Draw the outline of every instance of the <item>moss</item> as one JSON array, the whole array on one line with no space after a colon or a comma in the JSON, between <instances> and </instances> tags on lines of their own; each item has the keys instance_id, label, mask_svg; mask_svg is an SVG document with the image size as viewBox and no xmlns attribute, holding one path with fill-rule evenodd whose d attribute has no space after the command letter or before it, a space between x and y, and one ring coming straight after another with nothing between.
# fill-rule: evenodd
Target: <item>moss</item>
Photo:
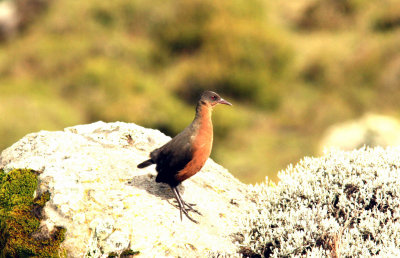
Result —
<instances>
[{"instance_id":1,"label":"moss","mask_svg":"<svg viewBox=\"0 0 400 258\"><path fill-rule=\"evenodd\" d=\"M36 172L29 169L16 169L6 173L0 169L0 257L28 257L32 256L45 257L58 257L59 246L64 239L66 229L57 226L49 235L39 231L40 220L42 217L42 211L45 204L50 198L50 192L43 193L34 199L34 193L37 187L38 181Z\"/></svg>"},{"instance_id":2,"label":"moss","mask_svg":"<svg viewBox=\"0 0 400 258\"><path fill-rule=\"evenodd\" d=\"M118 254L115 252L111 252L108 256L108 258L111 258L118 257Z\"/></svg>"},{"instance_id":3,"label":"moss","mask_svg":"<svg viewBox=\"0 0 400 258\"><path fill-rule=\"evenodd\" d=\"M108 258L118 257L122 258L126 258L135 256L141 253L139 252L141 251L134 251L131 249L127 249L123 251L122 251L120 255L119 256L117 252L112 252L108 254Z\"/></svg>"},{"instance_id":4,"label":"moss","mask_svg":"<svg viewBox=\"0 0 400 258\"><path fill-rule=\"evenodd\" d=\"M126 249L128 250L124 250L121 254L120 257L128 257L138 255L140 254L140 251L134 251L130 249Z\"/></svg>"}]
</instances>

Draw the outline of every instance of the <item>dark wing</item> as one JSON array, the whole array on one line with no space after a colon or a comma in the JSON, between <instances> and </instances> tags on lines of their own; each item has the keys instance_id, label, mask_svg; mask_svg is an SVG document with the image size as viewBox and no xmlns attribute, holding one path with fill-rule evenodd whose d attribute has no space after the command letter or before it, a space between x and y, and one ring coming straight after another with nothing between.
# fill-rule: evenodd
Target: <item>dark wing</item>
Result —
<instances>
[{"instance_id":1,"label":"dark wing","mask_svg":"<svg viewBox=\"0 0 400 258\"><path fill-rule=\"evenodd\" d=\"M191 135L189 130L185 130L179 134L166 144L158 149L154 150L151 154L151 158L156 164L156 170L158 171L158 175L156 179L157 182L162 182L170 184L176 184L174 177L181 170L192 160L192 147L190 135Z\"/></svg>"}]
</instances>

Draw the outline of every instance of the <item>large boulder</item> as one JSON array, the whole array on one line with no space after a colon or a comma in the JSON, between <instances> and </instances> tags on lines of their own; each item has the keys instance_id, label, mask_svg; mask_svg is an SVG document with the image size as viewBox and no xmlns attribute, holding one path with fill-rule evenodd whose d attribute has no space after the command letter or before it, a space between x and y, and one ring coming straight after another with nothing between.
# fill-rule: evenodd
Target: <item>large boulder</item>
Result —
<instances>
[{"instance_id":1,"label":"large boulder","mask_svg":"<svg viewBox=\"0 0 400 258\"><path fill-rule=\"evenodd\" d=\"M44 207L44 218L41 223L42 233L51 232L54 227L64 227L66 231L65 239L61 247L63 253L67 253L68 257L106 257L112 253L119 253L127 249L140 252L143 257L174 256L189 257L203 257L213 255L234 253L236 249L231 233L236 233L239 221L250 204L246 198L248 187L236 179L225 169L209 159L201 172L183 183L179 188L186 202L198 204L196 207L203 215L191 214L200 224L193 223L185 217L181 220L171 190L167 185L155 183L156 172L154 166L138 170L137 164L146 159L151 150L167 142L170 138L158 131L120 122L112 123L97 122L92 124L75 126L54 132L45 131L29 134L3 152L0 157L0 168L7 172L15 168L29 168L40 172L37 195L50 191L50 199Z\"/></svg>"},{"instance_id":2,"label":"large boulder","mask_svg":"<svg viewBox=\"0 0 400 258\"><path fill-rule=\"evenodd\" d=\"M360 148L365 145L371 147L380 146L384 147L391 146L400 146L400 121L392 117L370 113L367 113L359 119L348 121L334 125L327 129L320 143L320 152L323 153L324 149L329 149L334 148L344 150L351 150Z\"/></svg>"},{"instance_id":3,"label":"large boulder","mask_svg":"<svg viewBox=\"0 0 400 258\"><path fill-rule=\"evenodd\" d=\"M12 1L0 1L0 41L6 40L13 37L16 33L19 21L19 19L16 8L15 3Z\"/></svg>"}]
</instances>

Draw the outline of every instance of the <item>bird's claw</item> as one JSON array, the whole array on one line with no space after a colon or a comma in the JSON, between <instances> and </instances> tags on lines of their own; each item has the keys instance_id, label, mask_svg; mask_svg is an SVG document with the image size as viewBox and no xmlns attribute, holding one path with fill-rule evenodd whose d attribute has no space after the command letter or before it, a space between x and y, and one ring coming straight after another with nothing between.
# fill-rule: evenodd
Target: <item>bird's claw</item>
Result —
<instances>
[{"instance_id":1,"label":"bird's claw","mask_svg":"<svg viewBox=\"0 0 400 258\"><path fill-rule=\"evenodd\" d=\"M197 224L199 223L199 222L191 217L190 216L188 212L189 211L184 208L180 207L180 217L182 222L182 212L185 214L188 219Z\"/></svg>"},{"instance_id":2,"label":"bird's claw","mask_svg":"<svg viewBox=\"0 0 400 258\"><path fill-rule=\"evenodd\" d=\"M181 203L183 204L182 211L188 213L190 211L192 211L200 215L202 215L202 213L192 207L192 206L196 206L195 205L189 204L185 202ZM173 205L176 207L180 209L182 208L180 207L178 202L176 201L177 202Z\"/></svg>"},{"instance_id":3,"label":"bird's claw","mask_svg":"<svg viewBox=\"0 0 400 258\"><path fill-rule=\"evenodd\" d=\"M188 209L185 210L189 211L189 210L194 212L200 215L202 215L199 211L193 208L193 206L196 206L196 204L192 204L185 202L182 200L183 205L187 207Z\"/></svg>"},{"instance_id":4,"label":"bird's claw","mask_svg":"<svg viewBox=\"0 0 400 258\"><path fill-rule=\"evenodd\" d=\"M192 218L190 216L188 212L190 210L199 214L199 215L203 215L198 211L191 207L195 205L184 202L179 193L179 192L176 187L171 187L172 190L175 196L175 198L178 204L178 206L180 210L180 217L182 222L182 213L185 214L188 219L197 224L198 222ZM186 206L187 208L184 207Z\"/></svg>"},{"instance_id":5,"label":"bird's claw","mask_svg":"<svg viewBox=\"0 0 400 258\"><path fill-rule=\"evenodd\" d=\"M185 202L186 201L181 200L183 205L182 209L187 212L190 211L192 211L200 215L201 215L203 214L194 208L192 207L197 205L195 204L193 204ZM176 200L175 199L176 203L176 207L180 209L181 209L178 201Z\"/></svg>"}]
</instances>

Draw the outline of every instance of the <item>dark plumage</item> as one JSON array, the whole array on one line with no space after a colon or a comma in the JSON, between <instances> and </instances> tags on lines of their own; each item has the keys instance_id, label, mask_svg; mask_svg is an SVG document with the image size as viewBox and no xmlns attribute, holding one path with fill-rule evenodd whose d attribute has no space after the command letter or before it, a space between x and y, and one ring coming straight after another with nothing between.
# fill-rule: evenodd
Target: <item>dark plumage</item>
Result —
<instances>
[{"instance_id":1,"label":"dark plumage","mask_svg":"<svg viewBox=\"0 0 400 258\"><path fill-rule=\"evenodd\" d=\"M200 213L187 203L183 201L176 187L183 181L197 173L203 166L211 153L213 138L213 130L211 116L213 107L218 104L223 104L232 105L220 97L217 93L210 91L205 91L201 96L197 104L195 117L192 123L167 143L159 148L153 150L150 154L150 159L141 163L136 167L143 168L155 163L158 174L155 181L165 183L171 187L178 202L182 220L182 212L191 220L197 222L188 215L188 209Z\"/></svg>"}]
</instances>

